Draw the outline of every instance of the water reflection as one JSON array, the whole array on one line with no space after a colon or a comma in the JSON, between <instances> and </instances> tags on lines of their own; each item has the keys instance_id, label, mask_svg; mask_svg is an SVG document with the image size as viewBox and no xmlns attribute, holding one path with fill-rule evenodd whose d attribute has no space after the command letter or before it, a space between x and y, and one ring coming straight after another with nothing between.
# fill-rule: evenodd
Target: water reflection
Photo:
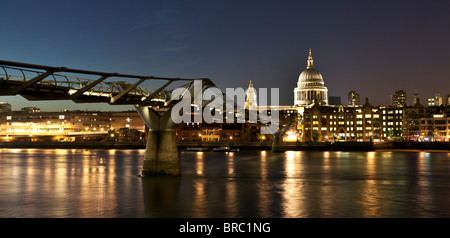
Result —
<instances>
[{"instance_id":1,"label":"water reflection","mask_svg":"<svg viewBox=\"0 0 450 238\"><path fill-rule=\"evenodd\" d=\"M177 206L177 202L180 183L180 178L178 177L158 178L142 178L143 195L145 207L145 217L175 217L177 216L175 207Z\"/></svg>"},{"instance_id":2,"label":"water reflection","mask_svg":"<svg viewBox=\"0 0 450 238\"><path fill-rule=\"evenodd\" d=\"M282 189L282 196L283 198L282 203L283 211L280 215L283 217L304 217L308 215L304 212L305 193L305 189L303 180L299 178L301 178L303 168L302 167L302 163L299 161L302 160L302 152L294 151L287 151L286 154L285 171L284 173L286 177L281 187Z\"/></svg>"},{"instance_id":3,"label":"water reflection","mask_svg":"<svg viewBox=\"0 0 450 238\"><path fill-rule=\"evenodd\" d=\"M36 149L22 149L18 150L0 149L0 217L143 217L139 212L133 211L134 208L124 212L124 208L132 208L136 202L142 203L142 196L136 196L136 187L141 182L137 176L141 162L140 158L127 157L136 153L131 151L113 152L102 150L88 150ZM131 162L120 168L118 163L125 159ZM109 161L107 165L98 163L99 157ZM131 190L127 191L127 185L131 185Z\"/></svg>"},{"instance_id":4,"label":"water reflection","mask_svg":"<svg viewBox=\"0 0 450 238\"><path fill-rule=\"evenodd\" d=\"M197 156L196 157L196 169L197 175L203 175L204 165L204 161L203 152L196 152Z\"/></svg>"},{"instance_id":5,"label":"water reflection","mask_svg":"<svg viewBox=\"0 0 450 238\"><path fill-rule=\"evenodd\" d=\"M180 152L182 176L175 178L139 178L144 150L74 150L0 149L0 217L7 217L446 217L450 216L450 154L435 152L379 152L287 151L283 153L272 153L268 151L212 152Z\"/></svg>"}]
</instances>

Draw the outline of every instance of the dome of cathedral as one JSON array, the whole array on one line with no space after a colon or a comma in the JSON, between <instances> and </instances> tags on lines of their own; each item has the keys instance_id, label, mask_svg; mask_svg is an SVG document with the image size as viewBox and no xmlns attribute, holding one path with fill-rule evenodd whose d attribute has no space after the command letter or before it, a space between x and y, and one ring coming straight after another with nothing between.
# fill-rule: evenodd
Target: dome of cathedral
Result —
<instances>
[{"instance_id":1,"label":"dome of cathedral","mask_svg":"<svg viewBox=\"0 0 450 238\"><path fill-rule=\"evenodd\" d=\"M307 68L300 75L298 79L298 85L301 86L324 86L324 83L322 75L315 69L314 70L312 55L311 56L311 51L310 49L309 54Z\"/></svg>"},{"instance_id":2,"label":"dome of cathedral","mask_svg":"<svg viewBox=\"0 0 450 238\"><path fill-rule=\"evenodd\" d=\"M309 106L317 104L324 105L328 105L328 89L325 87L323 78L321 74L314 68L313 64L313 60L310 48L309 52L309 56L307 62L307 66L305 70L301 72L298 78L297 86L294 90L294 105L299 106Z\"/></svg>"},{"instance_id":3,"label":"dome of cathedral","mask_svg":"<svg viewBox=\"0 0 450 238\"><path fill-rule=\"evenodd\" d=\"M298 82L299 83L319 83L324 84L323 78L321 74L316 70L312 68L311 69L307 69L302 72L299 77Z\"/></svg>"}]
</instances>

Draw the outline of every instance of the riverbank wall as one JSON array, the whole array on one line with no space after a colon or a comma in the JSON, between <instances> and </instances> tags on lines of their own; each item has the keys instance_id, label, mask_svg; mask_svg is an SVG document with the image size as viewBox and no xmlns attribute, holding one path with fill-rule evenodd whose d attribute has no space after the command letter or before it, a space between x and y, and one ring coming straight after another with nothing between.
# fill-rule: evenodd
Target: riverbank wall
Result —
<instances>
[{"instance_id":1,"label":"riverbank wall","mask_svg":"<svg viewBox=\"0 0 450 238\"><path fill-rule=\"evenodd\" d=\"M450 142L381 142L377 143L367 142L337 142L333 143L327 142L284 142L284 146L285 150L307 150L330 151L362 151L389 150L393 149L402 150L450 150ZM145 144L141 142L53 142L0 142L0 148L38 148L61 149L145 149ZM190 150L203 151L211 150L215 148L225 147L229 147L233 149L252 150L271 150L272 144L267 142L178 142L177 147L181 150Z\"/></svg>"}]
</instances>

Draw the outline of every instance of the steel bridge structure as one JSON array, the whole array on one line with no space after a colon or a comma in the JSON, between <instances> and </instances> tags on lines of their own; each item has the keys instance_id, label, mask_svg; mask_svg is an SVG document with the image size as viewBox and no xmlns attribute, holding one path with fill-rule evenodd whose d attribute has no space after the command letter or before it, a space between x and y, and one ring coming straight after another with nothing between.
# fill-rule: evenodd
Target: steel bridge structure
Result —
<instances>
[{"instance_id":1,"label":"steel bridge structure","mask_svg":"<svg viewBox=\"0 0 450 238\"><path fill-rule=\"evenodd\" d=\"M56 67L0 60L0 96L10 96L19 95L31 101L46 100L70 100L76 103L107 103L111 105L133 105L146 124L149 131L141 176L176 176L181 174L179 165L179 161L174 132L175 124L171 118L171 110L177 101L171 98L174 89L184 89L177 96L179 100L187 93L192 93L195 84L200 83L201 91L211 88L215 88L215 84L210 79L204 78L195 78L195 79L132 75L115 73L109 73L75 69L64 67Z\"/></svg>"}]
</instances>

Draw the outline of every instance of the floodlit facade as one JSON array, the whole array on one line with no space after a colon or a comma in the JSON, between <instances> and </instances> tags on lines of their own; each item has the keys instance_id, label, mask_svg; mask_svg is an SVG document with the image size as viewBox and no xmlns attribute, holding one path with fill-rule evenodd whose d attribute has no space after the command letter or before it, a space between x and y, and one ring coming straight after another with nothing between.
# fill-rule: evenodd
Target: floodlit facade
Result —
<instances>
[{"instance_id":1,"label":"floodlit facade","mask_svg":"<svg viewBox=\"0 0 450 238\"><path fill-rule=\"evenodd\" d=\"M246 91L246 98L245 105L245 109L250 110L256 110L257 108L257 97L255 88L253 86L252 82L250 81L248 88Z\"/></svg>"},{"instance_id":2,"label":"floodlit facade","mask_svg":"<svg viewBox=\"0 0 450 238\"><path fill-rule=\"evenodd\" d=\"M59 112L42 112L35 108L31 111L26 108L25 110L6 113L2 113L0 117L0 140L5 142L22 140L29 141L68 141L101 140L106 139L112 135L117 137L133 135L134 139L128 138L132 140L142 139L142 135L145 131L145 124L136 111L118 112L85 112L81 111Z\"/></svg>"},{"instance_id":3,"label":"floodlit facade","mask_svg":"<svg viewBox=\"0 0 450 238\"><path fill-rule=\"evenodd\" d=\"M407 105L406 91L405 93L403 90L399 90L395 92L393 96L392 94L392 99L391 106L396 107L406 107Z\"/></svg>"},{"instance_id":4,"label":"floodlit facade","mask_svg":"<svg viewBox=\"0 0 450 238\"><path fill-rule=\"evenodd\" d=\"M303 130L302 141L332 142L339 141L351 141L358 142L381 141L383 136L382 119L379 108L371 106L366 99L366 102L364 105L357 107L351 107L342 105L338 106L325 106L315 105L310 108L306 108L304 112L303 123Z\"/></svg>"},{"instance_id":5,"label":"floodlit facade","mask_svg":"<svg viewBox=\"0 0 450 238\"><path fill-rule=\"evenodd\" d=\"M430 107L417 106L405 108L405 115L404 130L405 140L411 141L424 142L450 142L450 106L440 106Z\"/></svg>"},{"instance_id":6,"label":"floodlit facade","mask_svg":"<svg viewBox=\"0 0 450 238\"><path fill-rule=\"evenodd\" d=\"M440 106L430 107L422 106L417 98L414 105L403 107L375 107L369 104L367 100L365 104L359 107L347 106L324 106L316 105L310 108L305 108L302 124L303 132L302 141L332 142L341 141L368 142L399 141L434 142L450 142L450 106Z\"/></svg>"}]
</instances>

